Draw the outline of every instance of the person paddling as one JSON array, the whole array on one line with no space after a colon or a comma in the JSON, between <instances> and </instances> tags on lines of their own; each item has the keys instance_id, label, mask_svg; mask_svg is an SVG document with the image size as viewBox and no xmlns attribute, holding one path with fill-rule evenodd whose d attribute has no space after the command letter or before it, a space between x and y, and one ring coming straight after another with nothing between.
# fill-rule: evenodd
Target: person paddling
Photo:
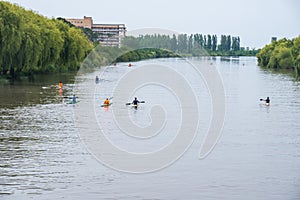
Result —
<instances>
[{"instance_id":1,"label":"person paddling","mask_svg":"<svg viewBox=\"0 0 300 200\"><path fill-rule=\"evenodd\" d=\"M106 98L103 104L105 105L109 105L110 103L109 99L107 98Z\"/></svg>"},{"instance_id":2,"label":"person paddling","mask_svg":"<svg viewBox=\"0 0 300 200\"><path fill-rule=\"evenodd\" d=\"M265 99L260 99L261 101L265 101L266 105L268 106L270 103L270 98L268 97Z\"/></svg>"},{"instance_id":3,"label":"person paddling","mask_svg":"<svg viewBox=\"0 0 300 200\"><path fill-rule=\"evenodd\" d=\"M63 89L63 84L60 80L59 85L59 89Z\"/></svg>"},{"instance_id":4,"label":"person paddling","mask_svg":"<svg viewBox=\"0 0 300 200\"><path fill-rule=\"evenodd\" d=\"M137 104L141 102L139 100L138 101L136 96L135 98L132 102L133 105L135 106L139 105Z\"/></svg>"},{"instance_id":5,"label":"person paddling","mask_svg":"<svg viewBox=\"0 0 300 200\"><path fill-rule=\"evenodd\" d=\"M145 103L145 101L139 101L136 96L133 101L131 103L127 103L124 105L132 105L132 108L133 106L136 110L137 108L139 103Z\"/></svg>"},{"instance_id":6,"label":"person paddling","mask_svg":"<svg viewBox=\"0 0 300 200\"><path fill-rule=\"evenodd\" d=\"M76 98L75 93L71 98L72 105L73 104L77 103L76 102Z\"/></svg>"}]
</instances>

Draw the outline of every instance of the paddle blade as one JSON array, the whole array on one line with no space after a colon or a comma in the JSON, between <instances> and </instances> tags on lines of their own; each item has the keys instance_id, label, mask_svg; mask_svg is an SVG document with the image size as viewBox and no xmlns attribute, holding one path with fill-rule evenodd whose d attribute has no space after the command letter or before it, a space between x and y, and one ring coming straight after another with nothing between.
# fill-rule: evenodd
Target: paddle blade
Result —
<instances>
[{"instance_id":1,"label":"paddle blade","mask_svg":"<svg viewBox=\"0 0 300 200\"><path fill-rule=\"evenodd\" d=\"M126 103L126 105L131 105L131 103Z\"/></svg>"},{"instance_id":2,"label":"paddle blade","mask_svg":"<svg viewBox=\"0 0 300 200\"><path fill-rule=\"evenodd\" d=\"M103 104L99 106L103 107L107 107L113 104L111 103L107 104Z\"/></svg>"},{"instance_id":3,"label":"paddle blade","mask_svg":"<svg viewBox=\"0 0 300 200\"><path fill-rule=\"evenodd\" d=\"M141 101L138 103L145 103L145 101Z\"/></svg>"}]
</instances>

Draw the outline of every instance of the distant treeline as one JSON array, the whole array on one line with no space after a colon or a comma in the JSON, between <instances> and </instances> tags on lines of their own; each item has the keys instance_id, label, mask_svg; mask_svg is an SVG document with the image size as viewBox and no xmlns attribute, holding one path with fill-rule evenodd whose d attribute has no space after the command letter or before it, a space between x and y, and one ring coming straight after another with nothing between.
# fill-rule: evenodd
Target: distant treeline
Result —
<instances>
[{"instance_id":1,"label":"distant treeline","mask_svg":"<svg viewBox=\"0 0 300 200\"><path fill-rule=\"evenodd\" d=\"M221 35L220 42L218 44L218 39L216 35L203 35L198 33L189 35L185 34L180 34L176 36L174 33L172 37L168 35L162 35L158 34L152 35L142 35L138 37L128 36L123 39L122 44L125 46L135 49L148 48L152 48L167 49L174 52L182 55L199 56L207 55L222 56L255 56L258 51L256 50L252 50L240 46L240 37L233 37L229 35Z\"/></svg>"},{"instance_id":2,"label":"distant treeline","mask_svg":"<svg viewBox=\"0 0 300 200\"><path fill-rule=\"evenodd\" d=\"M36 73L57 72L75 70L77 70L80 64L86 56L93 48L93 44L88 39L86 35L79 29L70 26L61 20L53 19L49 19L38 14L32 11L25 10L25 9L16 5L1 1L0 4L0 75L8 76L13 78L20 74L24 74L28 75Z\"/></svg>"},{"instance_id":3,"label":"distant treeline","mask_svg":"<svg viewBox=\"0 0 300 200\"><path fill-rule=\"evenodd\" d=\"M271 44L265 46L257 55L258 61L258 65L262 67L277 69L290 69L295 70L296 74L300 76L300 36L298 36L298 37L291 40L285 38L278 41L274 41L273 40Z\"/></svg>"},{"instance_id":4,"label":"distant treeline","mask_svg":"<svg viewBox=\"0 0 300 200\"><path fill-rule=\"evenodd\" d=\"M123 62L138 61L147 59L158 58L167 58L172 57L176 57L180 56L176 54L169 50L164 49L152 48L143 48L145 49L141 49L130 51L128 51L123 54L116 59L115 62Z\"/></svg>"}]
</instances>

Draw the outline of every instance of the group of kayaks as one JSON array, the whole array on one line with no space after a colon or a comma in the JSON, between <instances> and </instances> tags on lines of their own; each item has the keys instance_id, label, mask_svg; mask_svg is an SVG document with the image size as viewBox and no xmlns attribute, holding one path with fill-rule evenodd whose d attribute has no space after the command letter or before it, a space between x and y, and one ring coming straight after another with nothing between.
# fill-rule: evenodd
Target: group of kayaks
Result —
<instances>
[{"instance_id":1,"label":"group of kayaks","mask_svg":"<svg viewBox=\"0 0 300 200\"><path fill-rule=\"evenodd\" d=\"M127 106L130 105L134 108L136 109L138 108L138 104L143 103L145 103L145 101L141 101L137 100L136 96L135 98L132 102L124 104ZM106 98L102 105L100 106L103 107L108 107L112 105L113 103L109 101L113 98L111 96L110 98Z\"/></svg>"},{"instance_id":2,"label":"group of kayaks","mask_svg":"<svg viewBox=\"0 0 300 200\"><path fill-rule=\"evenodd\" d=\"M58 85L52 85L48 87L42 87L42 89L49 89L53 87L60 93L62 98L63 98L63 103L66 104L76 104L80 102L80 101L76 100L79 98L74 94L71 96L62 96L63 90L63 83L60 81ZM135 98L131 103L127 103L125 104L126 106L130 105L134 108L137 108L139 103L145 103L145 101L139 101L135 96ZM113 103L109 100L112 100L113 97L109 97L111 98L106 98L104 102L99 106L104 107L108 107L112 105ZM98 76L96 76L96 84L100 83L98 82L100 81ZM64 99L68 99L69 100L64 100Z\"/></svg>"},{"instance_id":3,"label":"group of kayaks","mask_svg":"<svg viewBox=\"0 0 300 200\"><path fill-rule=\"evenodd\" d=\"M135 97L133 101L125 104L126 106L130 105L134 108L137 108L139 103L145 103L145 101L140 101ZM81 101L78 101L76 96L74 95L70 97L65 97L63 98L67 98L70 100L67 102L63 102L66 104L76 104L80 102ZM102 107L108 107L112 105L113 104L110 100L113 98L111 96L110 98L106 98L104 102L99 106ZM58 91L59 89L60 93L63 89L63 83L60 81L58 85L55 86ZM260 99L260 101L264 101L266 106L269 106L270 104L270 98L268 97L265 99ZM97 75L96 77L96 83L100 82L99 81L99 79ZM48 89L51 87L41 87L44 89Z\"/></svg>"}]
</instances>

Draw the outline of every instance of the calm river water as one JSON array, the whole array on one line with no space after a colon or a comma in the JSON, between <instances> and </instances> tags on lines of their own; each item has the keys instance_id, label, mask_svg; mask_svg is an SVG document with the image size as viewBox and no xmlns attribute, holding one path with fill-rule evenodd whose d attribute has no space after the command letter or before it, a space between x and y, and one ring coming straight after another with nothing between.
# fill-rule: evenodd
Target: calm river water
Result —
<instances>
[{"instance_id":1,"label":"calm river water","mask_svg":"<svg viewBox=\"0 0 300 200\"><path fill-rule=\"evenodd\" d=\"M112 90L124 74L145 65L157 64L171 67L184 76L194 90L198 100L199 116L199 124L197 134L192 145L178 160L168 167L153 172L137 174L121 172L107 167L96 159L87 146L83 144L75 122L79 114L75 111L83 107L86 97L86 91L77 92L79 103L72 105L65 103L74 91L74 78L66 76L43 76L33 82L20 81L12 85L0 85L0 199L37 199L41 200L56 199L80 200L85 199L157 199L161 200L178 199L250 199L295 200L300 198L300 83L289 76L265 71L259 68L255 57L225 58L193 58L190 62L201 62L203 66L218 69L224 85L225 95L226 114L222 134L212 152L203 159L199 159L199 151L212 116L211 112L212 106L208 91L203 80L195 75L185 60L179 58L151 60L132 63L132 67L127 67L126 63L99 69L93 73L81 75L80 80L93 82L91 88L94 92L93 101L93 115L97 118L99 127L115 145L130 152L145 153L162 148L174 138L182 120L180 116L181 110L176 96L159 84L145 85L128 96L128 100L137 95L144 103L136 110L122 102L130 119L143 128L151 123L149 112L153 105L163 105L167 117L158 120L166 120L161 134L145 139L140 140L121 133L115 121L113 110L116 106L118 99L112 98L113 105L108 108L100 107L105 98L113 95ZM53 87L61 80L66 84L63 93ZM266 106L258 99L271 97L271 106ZM94 82L96 74L100 77L99 85ZM166 78L172 80L172 75ZM185 98L189 102L189 95Z\"/></svg>"}]
</instances>

